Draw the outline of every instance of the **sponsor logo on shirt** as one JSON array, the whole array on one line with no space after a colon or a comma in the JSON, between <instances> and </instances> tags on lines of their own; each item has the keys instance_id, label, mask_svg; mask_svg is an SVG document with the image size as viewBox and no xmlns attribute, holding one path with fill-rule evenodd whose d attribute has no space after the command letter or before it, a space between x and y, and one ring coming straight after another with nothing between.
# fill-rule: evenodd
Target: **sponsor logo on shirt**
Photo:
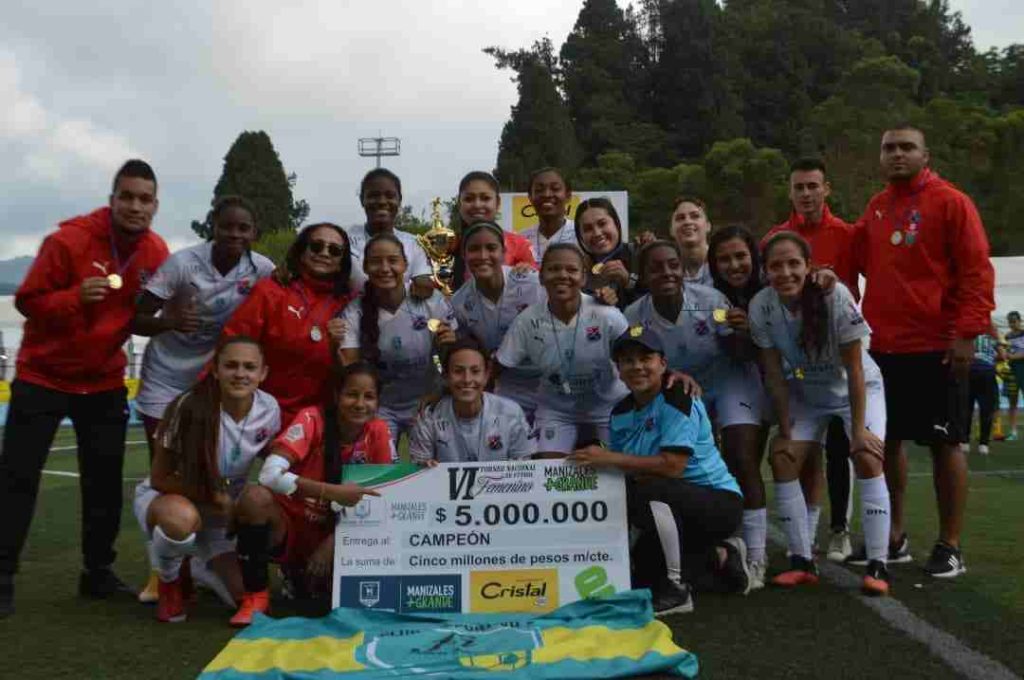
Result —
<instances>
[{"instance_id":1,"label":"sponsor logo on shirt","mask_svg":"<svg viewBox=\"0 0 1024 680\"><path fill-rule=\"evenodd\" d=\"M529 570L470 571L470 611L475 613L528 612L550 612L558 606L558 574L556 569L527 569Z\"/></svg>"},{"instance_id":2,"label":"sponsor logo on shirt","mask_svg":"<svg viewBox=\"0 0 1024 680\"><path fill-rule=\"evenodd\" d=\"M591 326L586 328L586 337L588 341L598 341L601 339L602 335L598 326Z\"/></svg>"},{"instance_id":3,"label":"sponsor logo on shirt","mask_svg":"<svg viewBox=\"0 0 1024 680\"><path fill-rule=\"evenodd\" d=\"M710 331L709 327L706 320L702 319L695 320L694 329L696 334L700 336L707 335Z\"/></svg>"},{"instance_id":4,"label":"sponsor logo on shirt","mask_svg":"<svg viewBox=\"0 0 1024 680\"><path fill-rule=\"evenodd\" d=\"M258 430L255 436L255 443L261 443L269 437L269 433L268 429L264 427Z\"/></svg>"},{"instance_id":5,"label":"sponsor logo on shirt","mask_svg":"<svg viewBox=\"0 0 1024 680\"><path fill-rule=\"evenodd\" d=\"M489 437L487 443L489 449L493 451L501 450L504 446L500 434L496 434Z\"/></svg>"},{"instance_id":6,"label":"sponsor logo on shirt","mask_svg":"<svg viewBox=\"0 0 1024 680\"><path fill-rule=\"evenodd\" d=\"M295 423L288 428L285 435L285 440L292 443L302 440L305 436L305 432L301 423Z\"/></svg>"},{"instance_id":7,"label":"sponsor logo on shirt","mask_svg":"<svg viewBox=\"0 0 1024 680\"><path fill-rule=\"evenodd\" d=\"M252 283L250 279L245 278L238 281L236 287L237 293L241 295L248 295L252 288Z\"/></svg>"},{"instance_id":8,"label":"sponsor logo on shirt","mask_svg":"<svg viewBox=\"0 0 1024 680\"><path fill-rule=\"evenodd\" d=\"M422 316L418 315L413 317L412 324L412 328L415 330L423 330L427 328L427 319Z\"/></svg>"}]
</instances>

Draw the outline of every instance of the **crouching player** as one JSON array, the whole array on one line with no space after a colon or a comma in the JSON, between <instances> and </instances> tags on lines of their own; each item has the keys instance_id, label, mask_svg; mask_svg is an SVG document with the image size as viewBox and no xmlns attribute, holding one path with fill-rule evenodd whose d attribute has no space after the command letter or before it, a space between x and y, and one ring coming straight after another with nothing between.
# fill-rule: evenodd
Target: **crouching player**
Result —
<instances>
[{"instance_id":1,"label":"crouching player","mask_svg":"<svg viewBox=\"0 0 1024 680\"><path fill-rule=\"evenodd\" d=\"M442 363L444 390L440 398L422 409L413 428L409 449L410 457L419 464L432 466L442 462L492 461L530 458L535 452L535 441L530 435L530 427L520 406L513 400L484 392L490 378L489 360L476 339L466 337L449 346Z\"/></svg>"},{"instance_id":2,"label":"crouching player","mask_svg":"<svg viewBox=\"0 0 1024 680\"><path fill-rule=\"evenodd\" d=\"M233 541L226 536L233 505L244 487L251 465L280 428L280 411L275 398L257 388L268 373L259 344L247 337L236 336L223 343L213 357L212 370L195 386L171 402L155 438L151 476L137 485L133 506L137 518L146 535L151 538L154 561L159 575L157 617L160 622L178 622L186 620L183 592L191 588L190 570L182 568L184 558L194 556L204 568L208 566L216 576L208 583L229 603L241 598L242 588Z\"/></svg>"},{"instance_id":3,"label":"crouching player","mask_svg":"<svg viewBox=\"0 0 1024 680\"><path fill-rule=\"evenodd\" d=\"M396 455L386 423L377 417L379 382L376 370L366 363L355 363L343 368L327 401L322 407L308 407L300 411L285 431L276 439L259 475L259 486L247 486L234 512L244 593L240 607L231 620L233 627L249 626L255 612L269 612L268 564L271 559L291 571L304 571L310 584L321 585L329 581L333 565L335 516L331 505L354 506L365 495L378 496L377 491L341 481L342 466L361 463L388 464L395 462Z\"/></svg>"},{"instance_id":4,"label":"crouching player","mask_svg":"<svg viewBox=\"0 0 1024 680\"><path fill-rule=\"evenodd\" d=\"M750 580L743 540L733 536L742 521L743 496L715 446L711 423L702 402L687 395L681 383L664 388L667 364L660 337L641 326L633 326L614 342L612 354L621 378L631 392L613 408L610 424L611 451L594 445L575 451L569 459L579 464L618 468L627 474L627 506L630 525L641 532L630 553L637 582L653 581L653 608L658 615L693 611L691 586L748 593Z\"/></svg>"}]
</instances>

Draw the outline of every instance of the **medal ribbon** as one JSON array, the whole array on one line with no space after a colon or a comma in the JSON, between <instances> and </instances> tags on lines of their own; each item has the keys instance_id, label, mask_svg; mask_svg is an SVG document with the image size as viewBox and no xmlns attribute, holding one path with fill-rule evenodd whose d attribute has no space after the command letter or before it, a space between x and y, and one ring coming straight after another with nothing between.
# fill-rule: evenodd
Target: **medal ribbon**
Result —
<instances>
[{"instance_id":1,"label":"medal ribbon","mask_svg":"<svg viewBox=\"0 0 1024 680\"><path fill-rule=\"evenodd\" d=\"M323 325L323 332L326 332L326 322L329 316L325 314L323 319L318 321L315 314L320 308L325 306L324 303L328 306L335 301L333 296L329 296L315 306L311 305L307 296L304 284L299 283L292 287L298 294L302 300L305 312L304 319L308 320L312 320L311 328L319 328Z\"/></svg>"},{"instance_id":2,"label":"medal ribbon","mask_svg":"<svg viewBox=\"0 0 1024 680\"><path fill-rule=\"evenodd\" d=\"M120 276L126 271L137 254L139 249L137 247L122 265L118 254L112 229L109 235L109 237L112 261L116 269L116 274Z\"/></svg>"},{"instance_id":3,"label":"medal ribbon","mask_svg":"<svg viewBox=\"0 0 1024 680\"><path fill-rule=\"evenodd\" d=\"M571 374L567 367L571 368L574 362L576 346L580 321L582 314L582 298L580 297L574 326L572 344L567 357L564 357L560 347L558 328L549 307L549 316L556 345L556 351L558 355L560 376L562 380L560 386L564 393L565 387L569 385L569 393L565 396L571 396L571 388L569 378Z\"/></svg>"}]
</instances>

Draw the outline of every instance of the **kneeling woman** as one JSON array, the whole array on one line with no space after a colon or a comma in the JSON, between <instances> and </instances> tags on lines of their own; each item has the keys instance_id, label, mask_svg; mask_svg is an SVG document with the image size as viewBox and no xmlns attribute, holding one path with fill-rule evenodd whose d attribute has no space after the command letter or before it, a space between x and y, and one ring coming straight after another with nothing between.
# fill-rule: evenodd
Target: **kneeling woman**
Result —
<instances>
[{"instance_id":1,"label":"kneeling woman","mask_svg":"<svg viewBox=\"0 0 1024 680\"><path fill-rule=\"evenodd\" d=\"M378 404L379 381L375 370L367 364L357 363L342 370L335 389L325 406L304 408L275 441L259 475L260 486L248 486L236 506L235 517L244 593L241 606L230 622L235 626L245 626L251 623L254 612L269 612L268 563L271 559L287 567L304 568L311 581L329 580L334 556L334 515L330 504L353 506L365 495L379 495L376 491L340 481L342 466L361 463L388 464L394 462L396 455L385 421L375 418Z\"/></svg>"},{"instance_id":2,"label":"kneeling woman","mask_svg":"<svg viewBox=\"0 0 1024 680\"><path fill-rule=\"evenodd\" d=\"M490 377L489 361L482 347L472 338L464 338L450 346L443 359L444 394L441 398L421 411L413 430L409 450L412 460L423 465L434 465L441 462L492 461L530 458L535 452L534 440L530 436L530 427L522 410L516 402L484 391Z\"/></svg>"},{"instance_id":3,"label":"kneeling woman","mask_svg":"<svg viewBox=\"0 0 1024 680\"><path fill-rule=\"evenodd\" d=\"M750 303L750 324L753 341L760 349L766 384L778 419L779 433L772 446L771 461L775 483L775 501L790 544L791 569L773 578L773 584L789 587L819 580L812 556L805 501L799 480L800 470L809 456L818 456L830 419L837 416L843 419L856 472L868 563L862 586L867 594L883 595L889 592L889 576L885 566L890 528L890 500L883 473L886 410L881 373L862 342L871 334L848 289L838 282L829 294L808 278L810 267L810 245L794 232L779 232L765 243L763 253L770 286L759 292ZM783 358L792 370L792 380L785 379Z\"/></svg>"},{"instance_id":4,"label":"kneeling woman","mask_svg":"<svg viewBox=\"0 0 1024 680\"><path fill-rule=\"evenodd\" d=\"M728 470L715 445L711 423L701 401L687 396L682 385L665 388L667 363L659 335L635 325L614 342L613 355L621 377L631 392L612 410L610 451L594 445L575 451L569 460L597 467L616 467L627 474L627 506L630 525L640 530L642 535L632 550L635 579L639 585L652 585L654 611L660 615L693 610L691 587L747 593L750 587L743 540L732 537L741 521L744 502L737 483Z\"/></svg>"},{"instance_id":5,"label":"kneeling woman","mask_svg":"<svg viewBox=\"0 0 1024 680\"><path fill-rule=\"evenodd\" d=\"M226 340L214 354L213 368L200 383L176 398L169 406L154 440L154 454L151 477L136 486L134 512L145 533L151 537L153 556L159 577L157 619L163 622L180 622L186 618L182 592L190 577L181 575L183 559L192 555L210 567L227 586L229 596L218 588L224 598L241 599L242 590L233 541L227 538L227 525L235 501L245 484L251 466L280 428L280 411L275 398L257 388L268 373L262 352L256 341L240 335Z\"/></svg>"}]
</instances>

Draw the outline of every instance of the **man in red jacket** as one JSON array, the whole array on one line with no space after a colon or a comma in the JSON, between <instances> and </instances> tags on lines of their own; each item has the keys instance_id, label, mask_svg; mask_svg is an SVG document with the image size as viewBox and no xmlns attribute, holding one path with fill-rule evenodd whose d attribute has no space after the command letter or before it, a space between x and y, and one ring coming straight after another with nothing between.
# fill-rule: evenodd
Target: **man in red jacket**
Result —
<instances>
[{"instance_id":1,"label":"man in red jacket","mask_svg":"<svg viewBox=\"0 0 1024 680\"><path fill-rule=\"evenodd\" d=\"M164 241L149 229L158 206L156 178L150 166L141 160L129 160L116 174L108 206L66 221L44 241L14 300L17 308L26 318L0 455L0 603L0 618L14 613L13 580L32 517L42 469L60 421L69 416L76 432L82 500L82 547L84 567L79 580L79 595L101 599L129 589L112 571L122 508L123 466L128 409L124 381L125 356L122 347L128 338L136 299L146 280L169 254Z\"/></svg>"},{"instance_id":2,"label":"man in red jacket","mask_svg":"<svg viewBox=\"0 0 1024 680\"><path fill-rule=\"evenodd\" d=\"M797 232L811 245L813 265L831 269L852 294L855 300L860 300L857 269L852 250L854 233L853 227L831 213L827 200L831 190L827 180L825 163L819 158L802 158L791 164L789 197L792 205L792 212L786 221L772 228L762 240L762 244L775 233L782 231ZM828 428L826 440L826 472L830 504L830 539L826 554L830 561L842 562L852 554L848 522L851 510L851 477L850 446L841 418L834 418ZM810 515L814 518L811 523L812 543L820 510L819 499L820 460L807 463L801 476Z\"/></svg>"},{"instance_id":3,"label":"man in red jacket","mask_svg":"<svg viewBox=\"0 0 1024 680\"><path fill-rule=\"evenodd\" d=\"M959 545L967 490L967 463L958 445L964 432L967 374L973 355L974 337L988 332L994 303L994 270L989 257L989 244L979 215L971 199L928 168L929 154L922 131L910 125L900 125L886 131L882 137L880 161L889 182L886 188L871 199L856 228L855 249L858 264L868 281L862 310L872 329L871 353L883 373L887 411L885 474L892 499L892 530L889 559L909 560L908 540L903 530L903 506L907 477L907 464L901 441L914 440L931 448L934 481L939 511L939 537L924 568L932 577L953 578L967 571Z\"/></svg>"}]
</instances>

